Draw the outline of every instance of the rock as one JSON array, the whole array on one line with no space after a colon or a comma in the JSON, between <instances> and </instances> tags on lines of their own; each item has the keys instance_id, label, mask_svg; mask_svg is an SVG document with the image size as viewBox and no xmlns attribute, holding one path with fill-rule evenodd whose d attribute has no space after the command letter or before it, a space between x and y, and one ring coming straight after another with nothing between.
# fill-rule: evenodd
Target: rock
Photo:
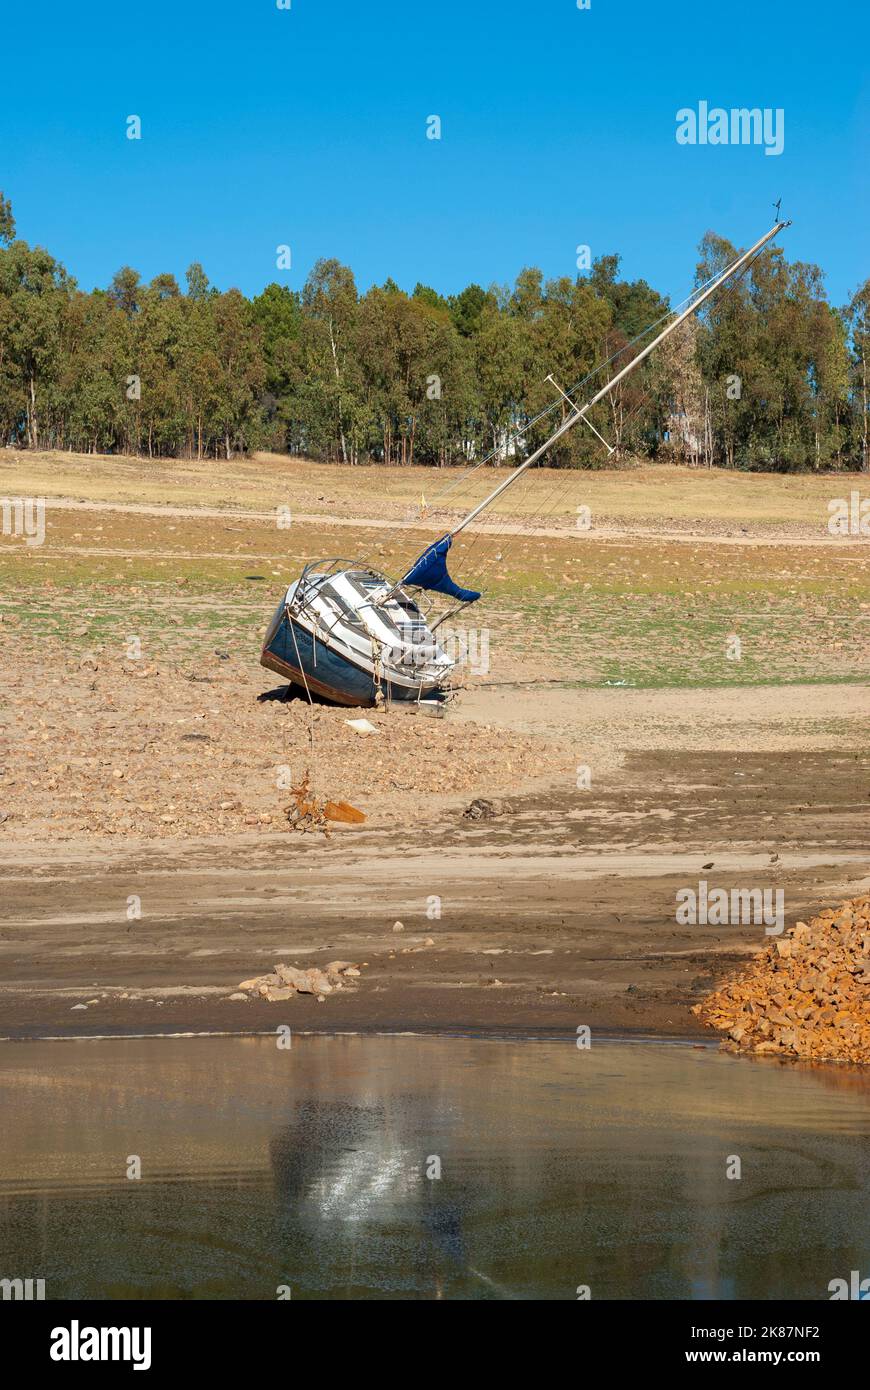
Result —
<instances>
[{"instance_id":1,"label":"rock","mask_svg":"<svg viewBox=\"0 0 870 1390\"><path fill-rule=\"evenodd\" d=\"M248 994L237 991L227 996L230 1001L248 1001Z\"/></svg>"},{"instance_id":2,"label":"rock","mask_svg":"<svg viewBox=\"0 0 870 1390\"><path fill-rule=\"evenodd\" d=\"M404 926L401 921L397 920L393 925L392 930L395 933L399 933L404 931Z\"/></svg>"},{"instance_id":3,"label":"rock","mask_svg":"<svg viewBox=\"0 0 870 1390\"><path fill-rule=\"evenodd\" d=\"M333 992L343 988L348 978L360 978L361 972L360 967L351 961L336 960L329 963L325 969L314 967L303 969L281 963L277 964L274 971L242 981L231 998L240 999L253 995L265 998L270 1001L282 1001L290 998L293 993L314 994L321 1003Z\"/></svg>"},{"instance_id":4,"label":"rock","mask_svg":"<svg viewBox=\"0 0 870 1390\"><path fill-rule=\"evenodd\" d=\"M463 818L473 820L491 819L501 814L503 809L500 802L483 798L475 798L463 812Z\"/></svg>"},{"instance_id":5,"label":"rock","mask_svg":"<svg viewBox=\"0 0 870 1390\"><path fill-rule=\"evenodd\" d=\"M333 986L325 972L316 967L305 970L300 970L290 966L278 965L276 970L281 982L300 993L321 994L325 995L332 992Z\"/></svg>"},{"instance_id":6,"label":"rock","mask_svg":"<svg viewBox=\"0 0 870 1390\"><path fill-rule=\"evenodd\" d=\"M865 928L870 912L870 895L863 895L795 926L757 955L746 970L693 1009L707 1024L727 1034L726 1050L830 1060L870 1063L870 992L867 987L868 939Z\"/></svg>"}]
</instances>

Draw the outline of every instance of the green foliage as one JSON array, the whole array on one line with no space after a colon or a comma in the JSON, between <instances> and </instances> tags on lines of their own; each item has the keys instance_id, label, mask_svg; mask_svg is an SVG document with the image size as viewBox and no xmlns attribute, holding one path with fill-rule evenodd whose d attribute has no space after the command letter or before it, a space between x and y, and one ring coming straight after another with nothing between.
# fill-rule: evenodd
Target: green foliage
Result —
<instances>
[{"instance_id":1,"label":"green foliage","mask_svg":"<svg viewBox=\"0 0 870 1390\"><path fill-rule=\"evenodd\" d=\"M0 242L11 242L15 235L15 223L11 203L0 190Z\"/></svg>"},{"instance_id":2,"label":"green foliage","mask_svg":"<svg viewBox=\"0 0 870 1390\"><path fill-rule=\"evenodd\" d=\"M130 317L138 311L142 289L139 274L129 266L125 266L116 272L108 291L109 297L112 301L126 316Z\"/></svg>"},{"instance_id":3,"label":"green foliage","mask_svg":"<svg viewBox=\"0 0 870 1390\"><path fill-rule=\"evenodd\" d=\"M860 417L849 397L849 349L846 322L824 299L821 271L816 266L799 263L788 265L779 247L765 250L747 274L714 300L701 319L697 356L708 394L710 447L714 460L744 469L794 471L810 468L855 467ZM709 234L702 243L698 273L701 280L715 273L735 252L729 244Z\"/></svg>"},{"instance_id":4,"label":"green foliage","mask_svg":"<svg viewBox=\"0 0 870 1390\"><path fill-rule=\"evenodd\" d=\"M206 298L210 292L209 281L200 262L193 262L187 269L185 276L186 280L188 297L195 301Z\"/></svg>"},{"instance_id":5,"label":"green foliage","mask_svg":"<svg viewBox=\"0 0 870 1390\"><path fill-rule=\"evenodd\" d=\"M567 408L547 376L585 400L646 341L644 330L668 313L667 301L643 280L621 280L618 255L599 256L588 276L546 280L534 266L521 271L512 287L470 285L449 298L419 282L409 296L391 278L360 296L351 270L333 258L317 261L300 293L274 282L249 301L236 290L219 293L197 261L186 270L186 294L170 273L145 283L129 265L119 269L107 290L82 293L48 252L17 240L10 206L0 193L0 440L21 446L156 455L219 456L266 447L328 459L445 466L489 457L495 465L519 458L544 440ZM827 303L818 267L788 262L777 248L763 252L747 273L615 388L593 411L592 422L620 453L751 469L868 468L868 359L870 355L870 280L838 312ZM593 433L578 426L557 443L547 461L561 467L600 467L609 457ZM721 270L736 253L729 243L709 232L701 242L698 283Z\"/></svg>"},{"instance_id":6,"label":"green foliage","mask_svg":"<svg viewBox=\"0 0 870 1390\"><path fill-rule=\"evenodd\" d=\"M870 421L868 414L868 390L870 386L870 278L858 289L841 315L848 344L851 350L848 370L849 418L853 428L854 447L859 450L862 470L870 471L870 442L868 438L868 428Z\"/></svg>"},{"instance_id":7,"label":"green foliage","mask_svg":"<svg viewBox=\"0 0 870 1390\"><path fill-rule=\"evenodd\" d=\"M477 330L484 306L489 302L495 305L495 296L476 284L471 284L458 295L450 298L449 304L452 320L458 332L464 337L471 337Z\"/></svg>"}]
</instances>

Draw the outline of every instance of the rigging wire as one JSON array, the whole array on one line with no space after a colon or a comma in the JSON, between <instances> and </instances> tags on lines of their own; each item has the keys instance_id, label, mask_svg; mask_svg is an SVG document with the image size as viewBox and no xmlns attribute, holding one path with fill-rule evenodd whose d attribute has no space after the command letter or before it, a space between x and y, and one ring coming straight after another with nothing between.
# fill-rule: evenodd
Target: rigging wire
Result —
<instances>
[{"instance_id":1,"label":"rigging wire","mask_svg":"<svg viewBox=\"0 0 870 1390\"><path fill-rule=\"evenodd\" d=\"M739 284L743 278L752 267L766 248L762 247L755 254L734 276L723 292L722 299L734 294ZM570 485L561 491L552 506L546 508L546 514L543 505L538 513L533 513L531 517L527 518L525 531L527 535L535 519L551 515L570 489ZM622 423L623 431L639 413L651 396L654 388L651 384L642 395L640 399L624 417ZM492 566L492 561L485 560L480 571L472 570L475 583L480 584L483 576L489 572ZM500 552L501 562L503 562L505 555L513 549L522 532L518 533L515 532L507 544ZM717 277L714 275L694 292L690 299L703 291L704 287ZM491 531L486 533L477 533L478 535L485 534L489 537L498 537L500 533ZM467 547L466 557L473 547L473 543ZM648 330L644 330L638 337L643 337ZM531 469L528 476L531 477ZM573 474L576 470L571 469ZM669 317L670 313L664 316ZM558 405L559 401L553 404ZM634 341L639 341L637 337Z\"/></svg>"},{"instance_id":2,"label":"rigging wire","mask_svg":"<svg viewBox=\"0 0 870 1390\"><path fill-rule=\"evenodd\" d=\"M611 356L595 365L581 378L566 390L565 394L570 397L624 353L628 351L667 319L678 313L709 286L721 272L716 272L693 290L673 307L669 307L662 315L644 328L632 339L617 349ZM479 460L463 469L458 477L454 479L433 497L432 504L436 503L461 484L503 450L503 446L494 448ZM526 433L560 405L560 401L556 400L542 409L534 416L508 431L508 440L512 436Z\"/></svg>"},{"instance_id":3,"label":"rigging wire","mask_svg":"<svg viewBox=\"0 0 870 1390\"><path fill-rule=\"evenodd\" d=\"M565 391L565 396L571 397L604 369L627 352L667 319L671 318L703 293L706 288L723 272L719 271L709 277L675 306L666 311L603 361L599 363ZM464 547L465 562L482 539L498 540L516 525L515 512L503 514L502 528L474 531ZM437 503L456 487L468 482L474 473L503 450L495 448L480 460L464 469L434 497L433 503ZM561 399L557 399L508 434L513 435L525 434L538 423L563 405ZM723 292L723 298L733 294L740 282L766 249L762 246L749 261L737 271ZM623 420L623 428L640 412L654 389L650 387ZM526 518L525 534L529 532L535 518L543 516L546 503ZM479 574L487 574L493 563L477 551L482 561ZM531 469L524 485L527 490L531 479ZM546 516L551 515L555 507L546 507ZM567 489L560 491L559 500L564 497ZM512 542L505 549L513 549ZM472 569L472 576L479 572Z\"/></svg>"}]
</instances>

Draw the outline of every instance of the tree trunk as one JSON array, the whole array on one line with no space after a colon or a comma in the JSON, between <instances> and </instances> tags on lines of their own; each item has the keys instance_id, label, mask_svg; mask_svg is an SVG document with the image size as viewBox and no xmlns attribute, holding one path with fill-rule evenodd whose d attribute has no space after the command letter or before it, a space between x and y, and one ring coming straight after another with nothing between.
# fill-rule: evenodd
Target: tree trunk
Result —
<instances>
[{"instance_id":1,"label":"tree trunk","mask_svg":"<svg viewBox=\"0 0 870 1390\"><path fill-rule=\"evenodd\" d=\"M870 468L870 453L867 449L867 362L866 335L864 335L860 352L860 371L862 371L862 416L863 424L862 447L862 470L865 474Z\"/></svg>"},{"instance_id":2,"label":"tree trunk","mask_svg":"<svg viewBox=\"0 0 870 1390\"><path fill-rule=\"evenodd\" d=\"M329 334L335 377L338 389L338 420L342 455L343 463L348 463L347 448L343 424L343 416L341 398L341 388L340 375L337 357L337 351L333 329L333 321L330 316L329 323Z\"/></svg>"},{"instance_id":3,"label":"tree trunk","mask_svg":"<svg viewBox=\"0 0 870 1390\"><path fill-rule=\"evenodd\" d=\"M30 447L34 449L38 449L38 423L36 409L36 402L35 379L31 373L30 380L30 401L28 407L28 436Z\"/></svg>"}]
</instances>

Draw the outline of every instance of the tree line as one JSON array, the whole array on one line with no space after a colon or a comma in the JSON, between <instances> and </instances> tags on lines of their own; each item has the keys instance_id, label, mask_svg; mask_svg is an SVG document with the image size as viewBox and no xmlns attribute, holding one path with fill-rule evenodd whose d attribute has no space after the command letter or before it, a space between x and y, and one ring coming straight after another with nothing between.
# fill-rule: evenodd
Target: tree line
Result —
<instances>
[{"instance_id":1,"label":"tree line","mask_svg":"<svg viewBox=\"0 0 870 1390\"><path fill-rule=\"evenodd\" d=\"M604 381L596 363L622 364L644 344L643 331L668 313L669 301L644 281L620 279L618 255L601 255L585 273L546 280L539 269L523 269L512 287L471 285L450 297L420 283L409 295L391 280L360 294L351 270L334 259L318 260L300 292L274 282L253 298L212 287L200 263L188 267L183 290L170 273L145 283L131 267L120 268L107 288L84 292L51 253L16 238L12 208L0 193L0 442L18 447L149 456L220 457L266 448L326 460L448 466L488 457L501 463L539 444L554 427L553 405L567 410L548 375L567 391L585 381L581 399ZM591 419L615 452L610 456L591 431L575 429L559 441L548 462L557 467L596 467L620 456L779 471L869 468L867 374L870 279L840 309L828 304L819 267L788 260L779 247L766 249L737 283L726 289L594 409ZM729 242L709 232L701 243L695 283L705 282L738 254Z\"/></svg>"}]
</instances>

